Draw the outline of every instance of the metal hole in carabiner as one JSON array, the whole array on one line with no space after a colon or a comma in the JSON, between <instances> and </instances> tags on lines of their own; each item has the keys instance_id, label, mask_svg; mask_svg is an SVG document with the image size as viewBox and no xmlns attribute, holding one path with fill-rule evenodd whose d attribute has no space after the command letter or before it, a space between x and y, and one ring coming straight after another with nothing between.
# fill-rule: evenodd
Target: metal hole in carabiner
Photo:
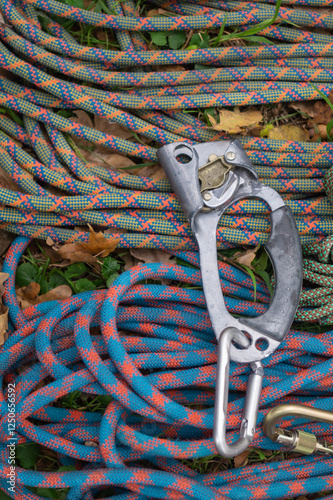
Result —
<instances>
[{"instance_id":1,"label":"metal hole in carabiner","mask_svg":"<svg viewBox=\"0 0 333 500\"><path fill-rule=\"evenodd\" d=\"M269 346L269 342L264 338L260 338L256 340L255 345L255 346L257 350L262 352L266 350Z\"/></svg>"},{"instance_id":2,"label":"metal hole in carabiner","mask_svg":"<svg viewBox=\"0 0 333 500\"><path fill-rule=\"evenodd\" d=\"M184 144L179 144L174 150L174 155L178 163L182 164L186 164L191 162L193 158L193 152L190 147Z\"/></svg>"},{"instance_id":3,"label":"metal hole in carabiner","mask_svg":"<svg viewBox=\"0 0 333 500\"><path fill-rule=\"evenodd\" d=\"M237 342L237 339L233 339L231 343L236 349L243 350L248 349L252 343L252 336L247 332L242 330L241 332L246 338L249 341L247 345L246 346Z\"/></svg>"}]
</instances>

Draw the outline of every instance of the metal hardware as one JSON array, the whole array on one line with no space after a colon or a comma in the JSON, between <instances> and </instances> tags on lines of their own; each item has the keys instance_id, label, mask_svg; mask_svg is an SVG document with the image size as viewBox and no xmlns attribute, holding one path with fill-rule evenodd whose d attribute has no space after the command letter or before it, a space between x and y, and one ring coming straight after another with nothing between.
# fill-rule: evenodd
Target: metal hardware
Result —
<instances>
[{"instance_id":1,"label":"metal hardware","mask_svg":"<svg viewBox=\"0 0 333 500\"><path fill-rule=\"evenodd\" d=\"M314 453L333 455L333 444L328 444L325 442L319 442L314 434L294 429L283 429L276 426L277 422L284 417L296 417L333 424L333 412L329 412L321 409L295 404L278 405L270 411L265 417L263 429L266 435L275 442L280 444L292 451L307 455Z\"/></svg>"},{"instance_id":2,"label":"metal hardware","mask_svg":"<svg viewBox=\"0 0 333 500\"><path fill-rule=\"evenodd\" d=\"M223 157L219 157L215 154L211 154L208 158L209 162L198 169L198 177L201 183L201 192L211 189L215 189L223 185L226 179L227 175L229 171L233 166L227 164ZM206 193L202 196L205 198L209 193Z\"/></svg>"},{"instance_id":3,"label":"metal hardware","mask_svg":"<svg viewBox=\"0 0 333 500\"><path fill-rule=\"evenodd\" d=\"M251 364L252 372L249 377L245 403L240 430L239 437L236 442L229 445L226 440L227 412L229 388L230 350L232 342L236 342L239 346L246 349L250 343L246 336L236 328L230 327L224 330L220 337L218 345L217 378L216 377L215 400L214 429L213 434L215 445L218 451L222 456L230 458L238 455L247 448L252 441L254 437L262 385L263 373L262 365L260 361Z\"/></svg>"},{"instance_id":4,"label":"metal hardware","mask_svg":"<svg viewBox=\"0 0 333 500\"><path fill-rule=\"evenodd\" d=\"M232 161L236 159L236 154L233 152L231 151L226 154L226 158L230 161Z\"/></svg>"},{"instance_id":5,"label":"metal hardware","mask_svg":"<svg viewBox=\"0 0 333 500\"><path fill-rule=\"evenodd\" d=\"M302 252L296 225L292 214L277 192L261 183L253 166L238 140L192 145L185 143L175 143L159 148L157 155L188 219L199 248L201 274L206 303L214 332L219 344L219 349L214 436L216 447L222 455L230 457L237 455L247 448L254 436L263 372L260 361L271 354L280 344L291 325L297 308L302 284ZM275 277L275 292L269 308L263 315L253 318L234 318L228 311L225 304L220 282L216 243L216 233L219 221L226 209L235 202L247 198L260 198L271 208L271 234L265 248L273 265ZM248 388L239 440L234 445L226 445L226 427L228 396L229 362L250 363L253 371L249 378ZM246 346L241 349L236 344L242 345L247 338Z\"/></svg>"}]
</instances>

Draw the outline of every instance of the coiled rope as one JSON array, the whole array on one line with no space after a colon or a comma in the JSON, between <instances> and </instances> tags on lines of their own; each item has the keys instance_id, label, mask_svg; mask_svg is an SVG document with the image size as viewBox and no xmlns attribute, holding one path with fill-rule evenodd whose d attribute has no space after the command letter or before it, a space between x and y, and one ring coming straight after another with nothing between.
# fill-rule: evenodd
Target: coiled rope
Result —
<instances>
[{"instance_id":1,"label":"coiled rope","mask_svg":"<svg viewBox=\"0 0 333 500\"><path fill-rule=\"evenodd\" d=\"M0 188L0 228L22 235L9 251L4 268L11 276L6 285L5 299L10 309L11 333L0 354L4 390L1 394L1 489L15 499L41 498L26 487L69 487L67 499L92 499L107 485L126 489L112 492L115 499L178 498L289 498L333 489L332 466L330 458L308 457L270 463L201 476L178 460L206 457L216 452L211 437L213 417L216 347L200 290L137 284L141 280L166 278L201 286L197 269L158 265L136 267L121 276L108 292L84 293L63 302L42 304L20 312L15 296L14 279L16 265L28 241L26 237L48 239L62 243L88 239L88 233L74 228L88 223L113 229L120 247L161 248L198 267L197 249L188 225L167 181L128 175L85 162L67 142L68 134L138 160L156 162L156 147L174 141L193 143L223 139L227 135L207 128L201 120L181 110L319 99L318 90L328 96L333 84L332 36L333 14L310 6L330 7L330 0L287 0L274 24L259 32L275 43L250 46L237 45L189 50L151 50L142 34L151 31L198 30L237 26L243 31L273 17L275 8L270 2L194 1L151 2L170 11L172 16L140 18L131 0L115 3L107 1L108 13L93 12L52 0L0 0L4 21L0 23L0 66L6 73L0 79L0 105L10 112L0 115L0 166L17 185L18 191ZM296 320L333 324L332 257L333 146L329 143L280 141L251 137L239 137L263 182L279 191L294 213L304 251L304 275L306 282ZM331 410L332 332L317 334L292 330L280 349L265 362L265 385L259 413L260 424L268 410L277 403L296 402ZM62 465L76 464L76 472L43 473L17 469L17 492L8 491L6 453L7 385L16 382L18 412L17 431L20 442L38 442L57 452ZM270 228L267 207L256 199L235 203L221 221L216 239L219 249L267 242ZM266 287L258 283L256 304L251 280L243 273L221 262L221 279L229 310L234 314L261 315L270 300ZM120 50L103 49L79 44L60 19L113 30ZM77 389L90 394L113 396L104 415L52 406L61 396ZM228 440L235 439L240 421L247 378L247 366L232 367L231 387L234 397L229 407ZM128 128L136 139L125 140L78 123L58 111L80 109ZM323 424L308 423L303 427L328 440L333 431ZM265 438L259 425L254 445L271 450L275 446ZM18 375L15 368L33 360L34 364ZM48 376L53 377L43 388L35 387ZM90 327L100 327L100 335L90 334ZM90 441L98 443L98 448L83 444ZM119 337L118 329L130 333ZM12 120L14 111L22 120Z\"/></svg>"},{"instance_id":2,"label":"coiled rope","mask_svg":"<svg viewBox=\"0 0 333 500\"><path fill-rule=\"evenodd\" d=\"M122 274L108 291L84 292L64 301L53 301L30 307L22 312L18 305L15 292L15 273L18 262L29 240L21 237L15 241L7 255L3 270L11 275L6 284L5 301L9 308L11 322L15 327L0 354L1 377L4 384L16 384L16 429L19 443L37 442L56 452L62 465L76 465L76 472L35 472L17 468L15 498L34 500L41 497L28 491L27 487L69 488L67 499L95 498L94 494L110 485L126 489L114 492L113 499L180 498L254 498L258 499L289 498L298 495L332 489L333 480L332 469L333 459L313 456L235 469L201 476L179 460L207 457L215 453L212 435L215 377L216 373L216 346L202 291L155 284L138 284L144 280L170 279L197 286L201 284L199 271L193 268L158 264L137 266ZM260 404L259 423L274 404L290 402L313 405L332 411L332 331L316 334L292 330L277 352L264 361L265 369L264 387ZM257 292L260 303L253 302L253 284L247 275L224 263L220 268L223 289L228 309L233 313L254 316L265 311L268 290L260 284ZM235 396L229 405L228 440L232 441L237 435L247 382L248 365L232 366L230 387ZM79 389L90 395L110 395L112 399L104 414L64 408L52 404L68 393ZM5 492L9 467L6 461L8 433L7 414L7 394L5 390L1 395L1 424L0 467L1 487ZM300 427L330 441L333 437L333 429L326 424L308 423ZM269 450L275 447L264 435L259 425L253 445ZM27 367L17 375L16 368L22 365ZM186 257L193 263L197 257L193 254ZM39 385L48 376L52 381Z\"/></svg>"}]
</instances>

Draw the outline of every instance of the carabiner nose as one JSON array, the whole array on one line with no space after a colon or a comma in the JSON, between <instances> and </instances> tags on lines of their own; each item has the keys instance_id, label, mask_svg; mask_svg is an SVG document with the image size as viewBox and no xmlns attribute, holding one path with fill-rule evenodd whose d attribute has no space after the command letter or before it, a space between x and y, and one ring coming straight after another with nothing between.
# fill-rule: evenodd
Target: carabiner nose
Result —
<instances>
[{"instance_id":1,"label":"carabiner nose","mask_svg":"<svg viewBox=\"0 0 333 500\"><path fill-rule=\"evenodd\" d=\"M233 327L227 327L220 335L218 346L217 374L215 396L215 405L214 426L213 435L216 448L220 455L229 458L239 455L247 448L254 438L261 391L262 387L263 371L262 364L258 361L250 364L253 371L249 377L248 385L240 430L240 435L237 441L229 445L226 441L227 409L228 405L230 361L230 348L233 341L246 349L249 345L249 341L245 335L239 330Z\"/></svg>"}]
</instances>

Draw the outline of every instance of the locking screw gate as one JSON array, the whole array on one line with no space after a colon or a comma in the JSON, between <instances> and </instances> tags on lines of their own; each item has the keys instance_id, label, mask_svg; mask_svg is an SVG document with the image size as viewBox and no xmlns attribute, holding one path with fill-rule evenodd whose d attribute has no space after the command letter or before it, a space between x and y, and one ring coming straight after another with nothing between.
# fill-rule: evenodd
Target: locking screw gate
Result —
<instances>
[{"instance_id":1,"label":"locking screw gate","mask_svg":"<svg viewBox=\"0 0 333 500\"><path fill-rule=\"evenodd\" d=\"M234 140L213 142L195 145L180 142L167 145L158 150L158 158L188 219L199 248L201 274L206 303L213 329L218 342L218 358L215 400L214 439L217 450L222 456L233 457L245 450L254 438L263 376L262 360L271 354L283 340L293 321L299 301L302 283L302 253L299 237L293 215L278 193L260 182L255 169L238 141ZM217 253L216 232L219 221L226 209L235 202L247 198L260 198L271 208L271 234L265 247L273 266L275 278L275 291L269 309L259 317L251 318L235 318L227 311L220 283ZM238 440L231 444L227 444L226 435L230 361L250 364L252 372L249 378L242 421Z\"/></svg>"},{"instance_id":2,"label":"locking screw gate","mask_svg":"<svg viewBox=\"0 0 333 500\"><path fill-rule=\"evenodd\" d=\"M265 418L263 429L266 435L275 442L280 444L293 451L306 455L314 453L330 455L333 455L333 444L319 442L314 434L295 429L286 429L275 426L278 421L285 417L299 417L299 418L333 424L333 412L297 404L286 404L277 406L268 412Z\"/></svg>"}]
</instances>

